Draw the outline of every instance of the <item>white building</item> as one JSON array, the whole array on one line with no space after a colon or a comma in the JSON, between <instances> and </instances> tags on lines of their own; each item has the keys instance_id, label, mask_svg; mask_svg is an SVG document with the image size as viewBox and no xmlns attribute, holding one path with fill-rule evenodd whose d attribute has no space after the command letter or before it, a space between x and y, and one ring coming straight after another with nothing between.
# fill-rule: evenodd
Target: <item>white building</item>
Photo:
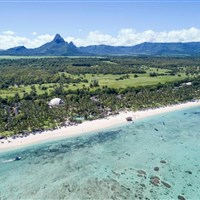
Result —
<instances>
[{"instance_id":1,"label":"white building","mask_svg":"<svg viewBox=\"0 0 200 200\"><path fill-rule=\"evenodd\" d=\"M48 105L52 107L53 106L58 106L64 104L64 101L62 99L58 98L55 98L51 100Z\"/></svg>"}]
</instances>

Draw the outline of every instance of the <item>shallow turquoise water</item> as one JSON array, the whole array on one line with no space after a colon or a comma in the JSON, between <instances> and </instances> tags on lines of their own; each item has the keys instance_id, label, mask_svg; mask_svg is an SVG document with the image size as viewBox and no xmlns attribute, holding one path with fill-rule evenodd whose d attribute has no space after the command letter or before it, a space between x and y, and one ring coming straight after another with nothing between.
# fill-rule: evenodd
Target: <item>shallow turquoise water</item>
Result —
<instances>
[{"instance_id":1,"label":"shallow turquoise water","mask_svg":"<svg viewBox=\"0 0 200 200\"><path fill-rule=\"evenodd\" d=\"M6 152L0 154L0 199L160 199L178 199L178 195L184 196L187 199L200 199L200 107L184 110L149 118L123 126L74 138L71 138L33 146L14 151ZM150 182L152 176L157 176L160 180L157 186ZM23 160L10 162L5 162L17 156L21 156ZM160 169L157 171L153 170L156 166ZM160 182L163 181L169 185L164 184Z\"/></svg>"}]
</instances>

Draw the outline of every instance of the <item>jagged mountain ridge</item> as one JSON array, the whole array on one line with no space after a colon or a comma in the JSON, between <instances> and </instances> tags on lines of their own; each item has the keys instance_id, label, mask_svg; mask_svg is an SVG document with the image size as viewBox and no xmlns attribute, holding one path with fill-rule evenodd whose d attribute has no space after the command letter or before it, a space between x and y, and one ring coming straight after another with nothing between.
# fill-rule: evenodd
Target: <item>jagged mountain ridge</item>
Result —
<instances>
[{"instance_id":1,"label":"jagged mountain ridge","mask_svg":"<svg viewBox=\"0 0 200 200\"><path fill-rule=\"evenodd\" d=\"M57 33L52 41L45 44L37 48L29 49L23 46L16 47L5 50L0 50L0 55L24 56L71 56L94 55L200 55L200 42L176 43L153 43L147 42L143 43L133 46L120 46L98 45L92 45L84 47L77 47L71 42L67 42Z\"/></svg>"},{"instance_id":2,"label":"jagged mountain ridge","mask_svg":"<svg viewBox=\"0 0 200 200\"><path fill-rule=\"evenodd\" d=\"M56 35L52 41L45 44L39 47L32 50L34 55L49 55L53 56L72 55L76 55L80 53L77 47L71 42L69 43L64 41L64 39L58 34L56 34Z\"/></svg>"},{"instance_id":3,"label":"jagged mountain ridge","mask_svg":"<svg viewBox=\"0 0 200 200\"><path fill-rule=\"evenodd\" d=\"M56 34L56 35L52 41L44 44L38 48L28 49L26 47L22 46L12 48L0 52L0 55L4 55L21 56L54 56L77 55L82 55L82 54L75 45L71 41L70 43L66 42L65 41L59 34Z\"/></svg>"}]
</instances>

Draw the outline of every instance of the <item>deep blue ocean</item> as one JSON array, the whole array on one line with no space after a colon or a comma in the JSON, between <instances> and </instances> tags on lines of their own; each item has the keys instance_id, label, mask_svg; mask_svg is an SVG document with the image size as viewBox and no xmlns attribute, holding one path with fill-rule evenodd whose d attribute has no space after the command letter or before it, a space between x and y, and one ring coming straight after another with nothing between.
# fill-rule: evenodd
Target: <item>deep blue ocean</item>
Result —
<instances>
[{"instance_id":1,"label":"deep blue ocean","mask_svg":"<svg viewBox=\"0 0 200 200\"><path fill-rule=\"evenodd\" d=\"M0 153L0 200L31 199L43 200L52 199L93 199L142 199L146 200L151 199L165 200L183 198L196 200L200 200L200 107L193 107L193 108L160 115L130 123L123 126L92 133L82 136L30 146L25 148ZM10 161L17 156L23 157L20 161Z\"/></svg>"}]
</instances>

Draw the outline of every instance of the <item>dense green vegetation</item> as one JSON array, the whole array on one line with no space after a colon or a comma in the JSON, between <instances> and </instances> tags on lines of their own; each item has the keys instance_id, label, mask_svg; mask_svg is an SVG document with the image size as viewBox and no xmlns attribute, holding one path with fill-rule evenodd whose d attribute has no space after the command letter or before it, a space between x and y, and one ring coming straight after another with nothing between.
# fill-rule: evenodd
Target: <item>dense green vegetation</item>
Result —
<instances>
[{"instance_id":1,"label":"dense green vegetation","mask_svg":"<svg viewBox=\"0 0 200 200\"><path fill-rule=\"evenodd\" d=\"M189 58L149 57L59 57L36 58L23 58L13 59L4 57L0 61L0 135L3 137L7 135L24 134L31 132L55 128L62 125L66 125L66 121L69 123L78 123L80 119L90 120L106 116L106 115L116 113L121 110L128 109L136 110L141 109L150 108L192 100L200 97L200 79L199 74L200 58ZM63 105L50 108L47 103L54 97L58 97L65 101ZM191 84L184 84L189 82Z\"/></svg>"}]
</instances>

